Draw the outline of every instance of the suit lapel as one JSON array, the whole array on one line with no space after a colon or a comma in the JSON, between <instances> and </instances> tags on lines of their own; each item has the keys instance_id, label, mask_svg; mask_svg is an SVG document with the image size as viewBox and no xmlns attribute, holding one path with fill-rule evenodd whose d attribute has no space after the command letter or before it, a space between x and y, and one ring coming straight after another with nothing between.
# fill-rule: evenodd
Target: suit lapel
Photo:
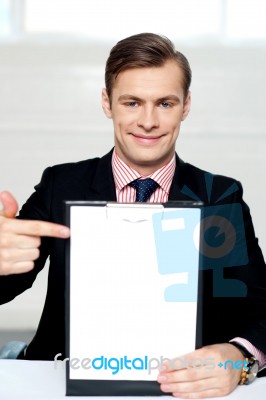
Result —
<instances>
[{"instance_id":1,"label":"suit lapel","mask_svg":"<svg viewBox=\"0 0 266 400\"><path fill-rule=\"evenodd\" d=\"M112 164L111 166L113 149L111 151L100 159L96 168L95 174L93 180L89 183L85 194L86 200L97 201L116 201L116 196L115 185L112 170Z\"/></svg>"},{"instance_id":2,"label":"suit lapel","mask_svg":"<svg viewBox=\"0 0 266 400\"><path fill-rule=\"evenodd\" d=\"M179 158L177 154L176 155L176 167L171 187L170 188L169 197L168 201L183 200L191 200L191 198L190 198L181 192L181 190L184 185L185 172L184 169L184 162Z\"/></svg>"}]
</instances>

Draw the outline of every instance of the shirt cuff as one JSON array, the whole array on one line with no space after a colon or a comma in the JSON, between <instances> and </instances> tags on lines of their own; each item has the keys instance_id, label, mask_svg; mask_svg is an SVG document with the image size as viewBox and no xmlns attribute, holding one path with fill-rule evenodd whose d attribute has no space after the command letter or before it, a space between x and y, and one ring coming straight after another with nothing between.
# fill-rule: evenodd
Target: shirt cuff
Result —
<instances>
[{"instance_id":1,"label":"shirt cuff","mask_svg":"<svg viewBox=\"0 0 266 400\"><path fill-rule=\"evenodd\" d=\"M259 364L259 371L265 368L266 368L266 356L262 351L258 349L247 340L243 338L237 337L229 341L232 342L236 342L238 343L247 349L254 357L254 358L258 360Z\"/></svg>"}]
</instances>

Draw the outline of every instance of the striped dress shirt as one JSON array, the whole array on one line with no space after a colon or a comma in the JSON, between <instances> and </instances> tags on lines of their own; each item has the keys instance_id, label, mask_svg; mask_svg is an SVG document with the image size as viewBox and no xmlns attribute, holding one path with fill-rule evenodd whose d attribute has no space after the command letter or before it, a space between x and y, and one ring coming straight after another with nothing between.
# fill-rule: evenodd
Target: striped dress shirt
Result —
<instances>
[{"instance_id":1,"label":"striped dress shirt","mask_svg":"<svg viewBox=\"0 0 266 400\"><path fill-rule=\"evenodd\" d=\"M159 184L159 186L151 196L148 202L153 203L162 203L168 201L169 193L175 170L176 162L174 155L170 162L153 173L151 175L145 176L140 175L138 172L126 165L118 156L114 150L112 160L112 167L116 190L117 202L122 202L126 203L135 202L136 196L136 189L127 185L131 182L139 178L141 179L146 178L151 178Z\"/></svg>"}]
</instances>

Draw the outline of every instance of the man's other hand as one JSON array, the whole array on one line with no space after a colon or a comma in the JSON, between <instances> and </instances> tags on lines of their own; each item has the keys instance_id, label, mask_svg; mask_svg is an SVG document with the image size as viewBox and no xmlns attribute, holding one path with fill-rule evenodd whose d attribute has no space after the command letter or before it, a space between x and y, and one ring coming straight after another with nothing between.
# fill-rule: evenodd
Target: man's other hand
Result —
<instances>
[{"instance_id":1,"label":"man's other hand","mask_svg":"<svg viewBox=\"0 0 266 400\"><path fill-rule=\"evenodd\" d=\"M20 220L15 218L18 211L18 205L16 200L10 193L5 191L0 194L0 201L2 202L3 208L0 212L0 275L16 274L31 271L34 266L34 260L38 259L39 255L39 247L41 243L41 237L46 236L58 238L68 238L70 235L70 231L68 227L48 222L35 220Z\"/></svg>"},{"instance_id":2,"label":"man's other hand","mask_svg":"<svg viewBox=\"0 0 266 400\"><path fill-rule=\"evenodd\" d=\"M174 397L185 399L200 399L204 398L226 396L236 388L239 382L242 368L241 366L244 362L244 356L236 347L229 343L223 343L203 347L191 353L166 362L163 365L157 379L161 386L161 390L166 393L173 394ZM184 366L180 365L180 360L186 360Z\"/></svg>"}]
</instances>

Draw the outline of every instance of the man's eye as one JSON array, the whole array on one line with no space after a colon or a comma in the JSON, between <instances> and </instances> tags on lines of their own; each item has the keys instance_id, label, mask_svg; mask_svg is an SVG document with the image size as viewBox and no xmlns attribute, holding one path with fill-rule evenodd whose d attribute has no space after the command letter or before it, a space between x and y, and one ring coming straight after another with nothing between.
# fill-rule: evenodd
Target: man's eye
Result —
<instances>
[{"instance_id":1,"label":"man's eye","mask_svg":"<svg viewBox=\"0 0 266 400\"><path fill-rule=\"evenodd\" d=\"M127 106L134 108L138 106L138 103L136 101L132 101L127 103L126 102Z\"/></svg>"},{"instance_id":2,"label":"man's eye","mask_svg":"<svg viewBox=\"0 0 266 400\"><path fill-rule=\"evenodd\" d=\"M167 102L161 102L160 105L162 108L170 108L171 106L171 104Z\"/></svg>"}]
</instances>

